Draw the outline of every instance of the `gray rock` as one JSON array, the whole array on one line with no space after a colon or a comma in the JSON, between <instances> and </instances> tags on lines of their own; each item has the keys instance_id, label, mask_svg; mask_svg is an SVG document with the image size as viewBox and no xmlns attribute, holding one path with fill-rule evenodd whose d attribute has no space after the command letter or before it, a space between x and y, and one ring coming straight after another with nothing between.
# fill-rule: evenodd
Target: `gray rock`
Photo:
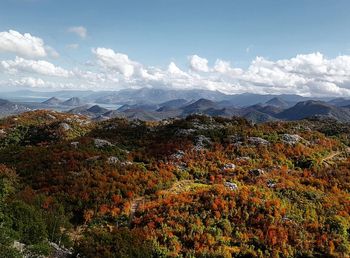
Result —
<instances>
[{"instance_id":1,"label":"gray rock","mask_svg":"<svg viewBox=\"0 0 350 258\"><path fill-rule=\"evenodd\" d=\"M298 142L305 141L302 137L296 134L290 135L292 134L283 134L281 138L282 138L283 142L284 142L290 145L294 145L298 143Z\"/></svg>"},{"instance_id":2,"label":"gray rock","mask_svg":"<svg viewBox=\"0 0 350 258\"><path fill-rule=\"evenodd\" d=\"M72 129L70 125L66 123L60 123L59 126L63 131L67 131Z\"/></svg>"},{"instance_id":3,"label":"gray rock","mask_svg":"<svg viewBox=\"0 0 350 258\"><path fill-rule=\"evenodd\" d=\"M200 135L195 138L195 144L194 149L197 151L199 151L205 148L206 146L211 145L211 140L207 137L204 136L204 135Z\"/></svg>"},{"instance_id":4,"label":"gray rock","mask_svg":"<svg viewBox=\"0 0 350 258\"><path fill-rule=\"evenodd\" d=\"M2 136L6 136L7 133L6 132L4 129L0 129L0 138Z\"/></svg>"},{"instance_id":5,"label":"gray rock","mask_svg":"<svg viewBox=\"0 0 350 258\"><path fill-rule=\"evenodd\" d=\"M238 188L237 184L230 182L226 182L225 181L224 186L233 191L239 190L238 189Z\"/></svg>"},{"instance_id":6,"label":"gray rock","mask_svg":"<svg viewBox=\"0 0 350 258\"><path fill-rule=\"evenodd\" d=\"M185 153L184 151L180 150L177 151L177 152L171 155L171 158L174 159L182 159L184 157Z\"/></svg>"},{"instance_id":7,"label":"gray rock","mask_svg":"<svg viewBox=\"0 0 350 258\"><path fill-rule=\"evenodd\" d=\"M226 164L223 166L221 170L224 171L231 171L235 170L236 166L236 165L232 163L227 163L229 164Z\"/></svg>"},{"instance_id":8,"label":"gray rock","mask_svg":"<svg viewBox=\"0 0 350 258\"><path fill-rule=\"evenodd\" d=\"M248 143L254 145L268 145L269 143L268 141L259 137L249 137L248 139Z\"/></svg>"},{"instance_id":9,"label":"gray rock","mask_svg":"<svg viewBox=\"0 0 350 258\"><path fill-rule=\"evenodd\" d=\"M238 157L235 159L239 162L248 162L252 159L249 157Z\"/></svg>"},{"instance_id":10,"label":"gray rock","mask_svg":"<svg viewBox=\"0 0 350 258\"><path fill-rule=\"evenodd\" d=\"M72 253L71 251L63 247L61 247L55 243L51 242L49 243L52 248L52 253L51 257L58 258L66 258L71 257Z\"/></svg>"},{"instance_id":11,"label":"gray rock","mask_svg":"<svg viewBox=\"0 0 350 258\"><path fill-rule=\"evenodd\" d=\"M188 136L193 134L191 133L193 133L197 130L193 129L178 129L175 134L175 135L180 136Z\"/></svg>"},{"instance_id":12,"label":"gray rock","mask_svg":"<svg viewBox=\"0 0 350 258\"><path fill-rule=\"evenodd\" d=\"M128 166L133 165L133 162L127 161L123 162L120 164L123 166Z\"/></svg>"},{"instance_id":13,"label":"gray rock","mask_svg":"<svg viewBox=\"0 0 350 258\"><path fill-rule=\"evenodd\" d=\"M109 157L108 156L107 162L110 164L115 164L119 162L119 159L117 157L113 156Z\"/></svg>"},{"instance_id":14,"label":"gray rock","mask_svg":"<svg viewBox=\"0 0 350 258\"><path fill-rule=\"evenodd\" d=\"M96 148L102 148L112 146L114 145L110 142L106 140L100 139L94 139L94 144Z\"/></svg>"},{"instance_id":15,"label":"gray rock","mask_svg":"<svg viewBox=\"0 0 350 258\"><path fill-rule=\"evenodd\" d=\"M46 115L48 119L55 120L56 118L56 117L50 114L48 114Z\"/></svg>"},{"instance_id":16,"label":"gray rock","mask_svg":"<svg viewBox=\"0 0 350 258\"><path fill-rule=\"evenodd\" d=\"M15 249L22 253L24 252L25 248L26 245L17 241L14 241L13 246Z\"/></svg>"}]
</instances>

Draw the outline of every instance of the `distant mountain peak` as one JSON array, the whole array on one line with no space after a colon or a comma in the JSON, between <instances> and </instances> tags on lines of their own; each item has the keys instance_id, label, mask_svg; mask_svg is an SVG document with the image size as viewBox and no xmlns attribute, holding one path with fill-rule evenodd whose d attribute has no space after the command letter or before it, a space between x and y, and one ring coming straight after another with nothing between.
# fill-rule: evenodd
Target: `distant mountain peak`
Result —
<instances>
[{"instance_id":1,"label":"distant mountain peak","mask_svg":"<svg viewBox=\"0 0 350 258\"><path fill-rule=\"evenodd\" d=\"M69 106L80 106L84 104L84 103L80 98L76 97L73 97L63 102L62 105Z\"/></svg>"},{"instance_id":2,"label":"distant mountain peak","mask_svg":"<svg viewBox=\"0 0 350 258\"><path fill-rule=\"evenodd\" d=\"M95 113L104 113L108 111L109 110L98 105L95 105L87 109L88 112Z\"/></svg>"},{"instance_id":3,"label":"distant mountain peak","mask_svg":"<svg viewBox=\"0 0 350 258\"><path fill-rule=\"evenodd\" d=\"M287 107L288 105L288 103L281 98L279 97L275 97L271 99L264 104L266 104L271 106L280 107Z\"/></svg>"},{"instance_id":4,"label":"distant mountain peak","mask_svg":"<svg viewBox=\"0 0 350 258\"><path fill-rule=\"evenodd\" d=\"M47 101L42 102L42 104L49 105L58 105L62 103L63 102L59 99L55 97L52 97L46 100Z\"/></svg>"},{"instance_id":5,"label":"distant mountain peak","mask_svg":"<svg viewBox=\"0 0 350 258\"><path fill-rule=\"evenodd\" d=\"M339 121L350 121L350 111L345 108L338 107L334 106L322 101L312 100L300 102L294 106L285 110L278 114L278 117L283 119L290 120L297 120L316 116L320 116L324 117L333 118Z\"/></svg>"}]
</instances>

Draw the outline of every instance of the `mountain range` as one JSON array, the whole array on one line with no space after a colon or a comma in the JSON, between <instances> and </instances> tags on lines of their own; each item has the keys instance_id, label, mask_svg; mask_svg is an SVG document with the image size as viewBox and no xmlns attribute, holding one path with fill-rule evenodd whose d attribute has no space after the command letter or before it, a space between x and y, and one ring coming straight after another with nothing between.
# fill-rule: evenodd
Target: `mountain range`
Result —
<instances>
[{"instance_id":1,"label":"mountain range","mask_svg":"<svg viewBox=\"0 0 350 258\"><path fill-rule=\"evenodd\" d=\"M276 97L261 104L257 104L245 107L237 107L223 104L222 102L217 102L203 98L193 102L183 102L179 100L174 100L170 102L165 102L158 105L144 105L146 104L123 105L118 109L105 112L105 109L94 106L94 110L88 106L85 108L76 108L69 111L71 113L86 115L99 120L103 120L118 117L125 117L130 119L151 120L161 120L167 118L180 118L195 114L202 114L212 116L230 117L235 116L243 117L253 122L258 123L279 120L298 120L312 117L327 118L331 118L341 122L350 122L350 107L339 107L327 102L317 100L310 100L298 102L294 105L290 105L282 99ZM173 103L181 103L183 104L173 105Z\"/></svg>"},{"instance_id":2,"label":"mountain range","mask_svg":"<svg viewBox=\"0 0 350 258\"><path fill-rule=\"evenodd\" d=\"M24 92L2 94L10 100L3 100L0 104L0 115L3 116L20 113L34 109L48 109L62 111L67 111L74 114L82 114L98 120L103 120L116 117L123 117L131 119L150 120L160 120L168 118L179 118L194 114L201 114L225 117L240 116L257 123L278 120L297 120L310 117L332 118L342 122L350 122L350 99L340 98L312 98L295 95L263 95L247 93L234 95L229 95L218 91L200 90L183 90L143 88L139 89L130 89L118 91L102 92L85 91L81 92L77 91L42 92L26 91L32 97L47 96L47 100L39 101L12 101L15 95L19 98Z\"/></svg>"}]
</instances>

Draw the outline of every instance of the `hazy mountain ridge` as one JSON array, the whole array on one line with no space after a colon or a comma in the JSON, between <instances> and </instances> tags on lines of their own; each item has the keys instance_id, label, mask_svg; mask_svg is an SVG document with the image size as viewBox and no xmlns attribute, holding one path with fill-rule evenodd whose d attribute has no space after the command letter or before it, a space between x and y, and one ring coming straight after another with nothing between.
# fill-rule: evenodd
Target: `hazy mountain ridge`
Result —
<instances>
[{"instance_id":1,"label":"hazy mountain ridge","mask_svg":"<svg viewBox=\"0 0 350 258\"><path fill-rule=\"evenodd\" d=\"M117 117L123 117L131 119L150 120L161 120L167 118L185 117L192 114L205 114L205 115L226 117L239 116L246 118L254 122L262 122L278 120L297 120L309 117L318 116L326 118L332 118L342 122L346 122L350 121L350 109L346 106L350 101L344 98L324 99L315 98L313 99L295 95L263 95L246 93L235 95L227 95L218 91L198 90L175 90L143 88L138 90L133 89L123 90L116 92L82 92L82 95L75 92L70 93L83 97L71 97L62 101L59 97L54 96L40 103L28 105L21 103L21 106L31 109L50 109L85 115L97 119L107 119ZM11 110L3 108L2 116L19 113L14 109L12 113ZM106 108L103 104L107 103L124 104L120 107ZM61 96L69 93L65 92L53 92ZM27 111L22 108L21 111Z\"/></svg>"}]
</instances>

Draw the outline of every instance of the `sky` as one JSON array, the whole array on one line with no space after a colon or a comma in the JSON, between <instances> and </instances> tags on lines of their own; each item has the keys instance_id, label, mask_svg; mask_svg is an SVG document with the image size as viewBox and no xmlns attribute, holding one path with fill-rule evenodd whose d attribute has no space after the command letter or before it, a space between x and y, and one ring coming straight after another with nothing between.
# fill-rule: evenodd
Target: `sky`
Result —
<instances>
[{"instance_id":1,"label":"sky","mask_svg":"<svg viewBox=\"0 0 350 258\"><path fill-rule=\"evenodd\" d=\"M197 88L215 90L233 94L248 92L267 94L297 94L307 96L350 96L350 1L344 0L146 0L1 0L0 7L0 92L25 88L37 90L118 90L127 88L156 87L187 89Z\"/></svg>"}]
</instances>

